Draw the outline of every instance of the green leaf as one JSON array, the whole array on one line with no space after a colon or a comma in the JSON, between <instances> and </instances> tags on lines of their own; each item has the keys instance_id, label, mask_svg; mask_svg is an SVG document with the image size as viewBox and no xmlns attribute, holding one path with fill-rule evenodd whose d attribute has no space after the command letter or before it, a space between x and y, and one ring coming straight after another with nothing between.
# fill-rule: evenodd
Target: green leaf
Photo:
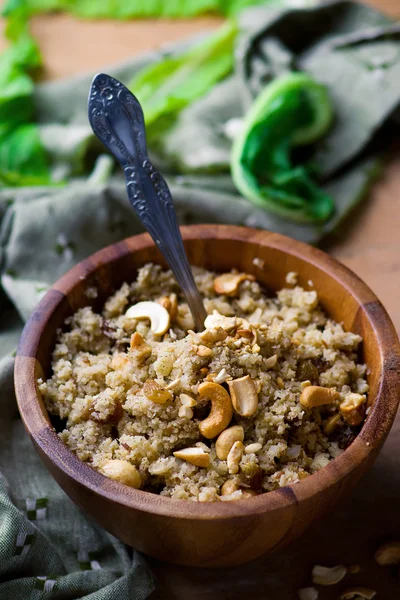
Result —
<instances>
[{"instance_id":1,"label":"green leaf","mask_svg":"<svg viewBox=\"0 0 400 600\"><path fill-rule=\"evenodd\" d=\"M89 0L8 0L3 9L3 14L9 14L23 5L30 14L36 14L53 11L66 11L83 18L111 18L124 20L135 17L163 17L168 18L191 17L206 14L236 15L242 9L250 6L278 2L282 4L282 0L156 0L103 0L99 1Z\"/></svg>"},{"instance_id":2,"label":"green leaf","mask_svg":"<svg viewBox=\"0 0 400 600\"><path fill-rule=\"evenodd\" d=\"M46 184L50 182L46 156L39 135L37 127L33 122L34 116L33 93L34 85L29 72L41 65L41 57L37 46L29 32L27 21L27 8L24 3L18 0L13 0L8 6L5 13L8 18L6 29L6 34L11 44L0 56L0 186L16 186Z\"/></svg>"},{"instance_id":3,"label":"green leaf","mask_svg":"<svg viewBox=\"0 0 400 600\"><path fill-rule=\"evenodd\" d=\"M143 107L147 127L150 135L159 119L170 121L186 106L209 91L217 82L227 76L233 68L233 45L237 31L237 25L233 21L227 23L206 39L188 51L176 56L166 57L159 62L146 67L134 77L129 86L133 93L137 96Z\"/></svg>"},{"instance_id":4,"label":"green leaf","mask_svg":"<svg viewBox=\"0 0 400 600\"><path fill-rule=\"evenodd\" d=\"M46 156L41 143L37 128L35 124L23 124L11 132L0 137L0 184L11 186L20 186L50 184L50 181Z\"/></svg>"},{"instance_id":5,"label":"green leaf","mask_svg":"<svg viewBox=\"0 0 400 600\"><path fill-rule=\"evenodd\" d=\"M242 129L236 139L232 149L231 162L231 171L234 182L239 191L252 202L278 214L299 222L325 221L331 216L334 206L331 197L324 193L311 178L310 168L303 164L294 164L292 154L293 148L313 143L327 132L332 122L333 116L331 103L325 88L318 84L305 74L293 73L276 79L265 87L254 103L245 117Z\"/></svg>"}]
</instances>

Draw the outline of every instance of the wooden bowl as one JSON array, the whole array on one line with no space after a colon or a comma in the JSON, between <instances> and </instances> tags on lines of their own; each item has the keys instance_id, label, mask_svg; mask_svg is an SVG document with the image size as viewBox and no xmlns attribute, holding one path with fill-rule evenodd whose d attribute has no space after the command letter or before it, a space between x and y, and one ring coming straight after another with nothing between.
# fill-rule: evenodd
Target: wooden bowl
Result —
<instances>
[{"instance_id":1,"label":"wooden bowl","mask_svg":"<svg viewBox=\"0 0 400 600\"><path fill-rule=\"evenodd\" d=\"M311 279L326 311L347 329L363 336L363 358L369 366L370 403L372 407L360 434L342 454L323 469L294 485L245 500L226 503L202 503L173 499L130 488L105 477L77 458L58 437L51 423L36 383L38 376L49 375L51 358L57 330L70 314L89 303L99 310L106 298L125 281L134 281L137 268L149 261L166 265L148 234L132 237L101 250L73 268L49 290L26 324L19 344L15 365L16 394L22 419L41 458L58 483L75 502L104 528L126 543L145 553L163 560L187 565L218 566L239 564L276 550L298 537L351 490L375 459L393 423L400 397L400 349L395 330L386 312L372 291L349 270L319 250L277 234L246 228L218 225L201 225L181 228L190 263L218 271L228 270L234 267L254 275L264 285L275 290L285 286L285 275L290 271L297 271L299 283L307 289ZM97 299L89 300L84 291L90 286L96 286L100 292ZM266 262L262 270L252 263L255 256Z\"/></svg>"}]
</instances>

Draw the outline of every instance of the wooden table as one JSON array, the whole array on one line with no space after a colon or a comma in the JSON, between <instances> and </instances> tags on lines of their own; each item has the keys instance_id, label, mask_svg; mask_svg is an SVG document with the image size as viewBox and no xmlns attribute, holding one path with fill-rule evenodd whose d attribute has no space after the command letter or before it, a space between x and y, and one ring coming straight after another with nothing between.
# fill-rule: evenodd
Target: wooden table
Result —
<instances>
[{"instance_id":1,"label":"wooden table","mask_svg":"<svg viewBox=\"0 0 400 600\"><path fill-rule=\"evenodd\" d=\"M309 583L308 576L313 564L360 564L362 569L359 575L352 577L348 584L363 583L379 591L379 600L394 600L400 597L399 575L375 566L372 556L374 549L381 539L394 534L400 540L400 462L399 457L400 423L400 418L375 466L358 487L351 499L301 540L283 552L234 569L206 570L177 567L151 560L152 566L158 580L158 590L152 595L153 599L200 600L240 600L244 598L274 600L290 600L296 598L296 589ZM199 31L216 27L221 20L213 17L179 21L157 21L149 20L132 22L78 21L66 15L51 15L34 18L33 31L38 40L45 59L44 79L56 79L92 70ZM330 243L327 250L357 273L377 294L387 308L399 332L400 329L400 153L394 153L379 181L372 190L362 208L354 215L345 235ZM378 7L390 14L400 17L400 0L368 0L370 4ZM320 600L330 600L338 597L338 587L320 592Z\"/></svg>"}]
</instances>

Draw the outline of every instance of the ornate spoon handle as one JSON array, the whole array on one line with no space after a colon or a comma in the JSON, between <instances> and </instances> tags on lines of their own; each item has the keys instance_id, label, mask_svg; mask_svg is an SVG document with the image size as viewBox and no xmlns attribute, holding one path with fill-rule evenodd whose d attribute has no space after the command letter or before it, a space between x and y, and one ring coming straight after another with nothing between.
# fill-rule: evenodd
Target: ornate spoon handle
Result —
<instances>
[{"instance_id":1,"label":"ornate spoon handle","mask_svg":"<svg viewBox=\"0 0 400 600\"><path fill-rule=\"evenodd\" d=\"M88 107L89 120L93 131L119 162L125 174L128 198L138 217L164 256L184 294L188 302L197 330L203 330L206 313L202 299L196 286L184 248L178 225L170 191L163 177L154 167L150 161L147 152L143 111L138 100L123 84L106 74L97 74L93 80L89 94Z\"/></svg>"}]
</instances>

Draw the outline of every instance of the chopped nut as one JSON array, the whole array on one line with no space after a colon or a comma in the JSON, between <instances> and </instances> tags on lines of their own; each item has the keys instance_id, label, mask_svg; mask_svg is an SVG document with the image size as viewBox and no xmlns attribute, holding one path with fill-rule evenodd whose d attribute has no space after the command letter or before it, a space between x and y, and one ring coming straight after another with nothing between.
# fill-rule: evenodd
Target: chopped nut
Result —
<instances>
[{"instance_id":1,"label":"chopped nut","mask_svg":"<svg viewBox=\"0 0 400 600\"><path fill-rule=\"evenodd\" d=\"M178 386L181 382L181 380L182 379L178 378L169 383L166 387L167 390L171 390Z\"/></svg>"},{"instance_id":2,"label":"chopped nut","mask_svg":"<svg viewBox=\"0 0 400 600\"><path fill-rule=\"evenodd\" d=\"M166 309L169 313L171 322L175 321L177 315L178 305L177 296L174 292L168 296L164 296L160 298L156 301L158 303Z\"/></svg>"},{"instance_id":3,"label":"chopped nut","mask_svg":"<svg viewBox=\"0 0 400 600\"><path fill-rule=\"evenodd\" d=\"M228 479L230 480L225 481L221 488L220 492L221 496L231 495L232 493L236 492L239 488L237 484L232 479Z\"/></svg>"},{"instance_id":4,"label":"chopped nut","mask_svg":"<svg viewBox=\"0 0 400 600\"><path fill-rule=\"evenodd\" d=\"M239 464L243 454L244 447L242 441L236 441L231 448L227 457L227 462L228 470L230 474L237 474L239 470Z\"/></svg>"},{"instance_id":5,"label":"chopped nut","mask_svg":"<svg viewBox=\"0 0 400 600\"><path fill-rule=\"evenodd\" d=\"M258 396L254 382L248 374L246 376L227 382L230 390L233 407L236 412L240 415L246 417L254 415L258 407Z\"/></svg>"},{"instance_id":6,"label":"chopped nut","mask_svg":"<svg viewBox=\"0 0 400 600\"><path fill-rule=\"evenodd\" d=\"M139 320L146 319L150 319L151 331L156 335L164 335L170 326L170 316L167 310L162 306L156 302L144 301L136 304L130 307L125 314L126 317Z\"/></svg>"},{"instance_id":7,"label":"chopped nut","mask_svg":"<svg viewBox=\"0 0 400 600\"><path fill-rule=\"evenodd\" d=\"M307 387L312 386L311 381L307 380L302 382L301 382L300 386L302 390Z\"/></svg>"},{"instance_id":8,"label":"chopped nut","mask_svg":"<svg viewBox=\"0 0 400 600\"><path fill-rule=\"evenodd\" d=\"M292 271L287 273L285 280L288 285L296 285L297 283L298 274L296 272Z\"/></svg>"},{"instance_id":9,"label":"chopped nut","mask_svg":"<svg viewBox=\"0 0 400 600\"><path fill-rule=\"evenodd\" d=\"M130 342L130 346L131 350L140 346L145 343L143 336L138 332L136 332L132 334Z\"/></svg>"},{"instance_id":10,"label":"chopped nut","mask_svg":"<svg viewBox=\"0 0 400 600\"><path fill-rule=\"evenodd\" d=\"M345 397L345 400L340 404L339 408L342 415L347 422L352 426L356 426L360 424L364 419L365 415L365 405L366 399L363 395L356 393L351 393Z\"/></svg>"},{"instance_id":11,"label":"chopped nut","mask_svg":"<svg viewBox=\"0 0 400 600\"><path fill-rule=\"evenodd\" d=\"M395 565L400 564L400 541L394 541L392 542L388 542L384 544L379 547L375 554L375 559L379 566L384 566Z\"/></svg>"},{"instance_id":12,"label":"chopped nut","mask_svg":"<svg viewBox=\"0 0 400 600\"><path fill-rule=\"evenodd\" d=\"M264 363L265 368L268 368L266 369L272 368L276 366L278 360L278 356L275 354L265 360Z\"/></svg>"},{"instance_id":13,"label":"chopped nut","mask_svg":"<svg viewBox=\"0 0 400 600\"><path fill-rule=\"evenodd\" d=\"M215 447L217 456L220 460L226 460L231 449L233 445L237 440L243 442L244 436L244 430L242 426L238 425L234 425L223 431L217 438Z\"/></svg>"},{"instance_id":14,"label":"chopped nut","mask_svg":"<svg viewBox=\"0 0 400 600\"><path fill-rule=\"evenodd\" d=\"M218 313L218 311L214 310L212 315L208 315L205 320L204 325L206 329L217 330L222 329L226 332L231 332L235 329L241 325L241 320L238 320L237 317L227 317Z\"/></svg>"},{"instance_id":15,"label":"chopped nut","mask_svg":"<svg viewBox=\"0 0 400 600\"><path fill-rule=\"evenodd\" d=\"M212 406L209 416L204 420L199 423L199 429L201 434L206 438L211 439L219 435L229 424L233 415L232 403L228 392L221 385L211 382L204 382L199 385L198 392L201 398L210 400Z\"/></svg>"},{"instance_id":16,"label":"chopped nut","mask_svg":"<svg viewBox=\"0 0 400 600\"><path fill-rule=\"evenodd\" d=\"M145 342L141 334L136 331L131 337L130 345L130 349L134 358L137 362L138 365L141 365L145 360L151 356L152 350L150 346Z\"/></svg>"},{"instance_id":17,"label":"chopped nut","mask_svg":"<svg viewBox=\"0 0 400 600\"><path fill-rule=\"evenodd\" d=\"M203 341L211 343L216 343L216 342L225 340L227 336L228 335L226 331L220 327L219 328L211 329L206 329L202 332L199 335L202 341Z\"/></svg>"},{"instance_id":18,"label":"chopped nut","mask_svg":"<svg viewBox=\"0 0 400 600\"><path fill-rule=\"evenodd\" d=\"M141 478L139 473L136 468L132 464L125 460L115 459L105 460L99 465L99 471L104 475L118 482L134 488L139 488L141 484Z\"/></svg>"},{"instance_id":19,"label":"chopped nut","mask_svg":"<svg viewBox=\"0 0 400 600\"><path fill-rule=\"evenodd\" d=\"M319 386L315 386L311 385L303 389L300 396L300 402L303 407L308 408L312 408L318 406L330 404L341 397L338 392L332 388L328 388Z\"/></svg>"},{"instance_id":20,"label":"chopped nut","mask_svg":"<svg viewBox=\"0 0 400 600\"><path fill-rule=\"evenodd\" d=\"M359 565L355 564L356 565L352 565L348 567L347 566L347 570L348 574L358 574L360 571L361 570Z\"/></svg>"},{"instance_id":21,"label":"chopped nut","mask_svg":"<svg viewBox=\"0 0 400 600\"><path fill-rule=\"evenodd\" d=\"M196 354L201 357L208 357L212 356L213 352L211 349L206 346L202 345L199 345L197 349L197 350Z\"/></svg>"},{"instance_id":22,"label":"chopped nut","mask_svg":"<svg viewBox=\"0 0 400 600\"><path fill-rule=\"evenodd\" d=\"M254 275L243 273L226 273L217 277L214 281L213 286L216 293L234 297L238 295L240 285L243 281L247 280L254 281L255 279Z\"/></svg>"},{"instance_id":23,"label":"chopped nut","mask_svg":"<svg viewBox=\"0 0 400 600\"><path fill-rule=\"evenodd\" d=\"M254 335L252 331L247 329L238 329L237 332L236 332L238 336L250 339Z\"/></svg>"},{"instance_id":24,"label":"chopped nut","mask_svg":"<svg viewBox=\"0 0 400 600\"><path fill-rule=\"evenodd\" d=\"M298 596L299 600L317 600L319 595L318 591L316 588L312 587L306 587L308 588L303 588L299 590L298 591Z\"/></svg>"},{"instance_id":25,"label":"chopped nut","mask_svg":"<svg viewBox=\"0 0 400 600\"><path fill-rule=\"evenodd\" d=\"M205 452L202 448L196 447L191 447L180 450L173 453L175 457L200 467L205 467L209 466L210 462L210 458L209 454Z\"/></svg>"},{"instance_id":26,"label":"chopped nut","mask_svg":"<svg viewBox=\"0 0 400 600\"><path fill-rule=\"evenodd\" d=\"M220 384L225 382L230 377L228 373L224 367L215 377L214 380L214 382Z\"/></svg>"},{"instance_id":27,"label":"chopped nut","mask_svg":"<svg viewBox=\"0 0 400 600\"><path fill-rule=\"evenodd\" d=\"M255 354L259 353L261 348L260 347L258 344L254 344L251 349L253 354Z\"/></svg>"},{"instance_id":28,"label":"chopped nut","mask_svg":"<svg viewBox=\"0 0 400 600\"><path fill-rule=\"evenodd\" d=\"M178 412L178 416L182 418L191 419L193 418L193 410L188 406L183 405L183 406L180 407Z\"/></svg>"},{"instance_id":29,"label":"chopped nut","mask_svg":"<svg viewBox=\"0 0 400 600\"><path fill-rule=\"evenodd\" d=\"M324 434L328 436L332 434L335 430L341 418L341 414L337 413L329 418L327 420L324 427Z\"/></svg>"},{"instance_id":30,"label":"chopped nut","mask_svg":"<svg viewBox=\"0 0 400 600\"><path fill-rule=\"evenodd\" d=\"M154 380L147 380L143 386L143 392L146 397L150 400L156 403L163 404L172 399L172 394L168 390L164 389Z\"/></svg>"},{"instance_id":31,"label":"chopped nut","mask_svg":"<svg viewBox=\"0 0 400 600\"><path fill-rule=\"evenodd\" d=\"M156 302L162 306L169 312L170 312L171 307L171 303L169 298L168 297L167 295L156 300Z\"/></svg>"},{"instance_id":32,"label":"chopped nut","mask_svg":"<svg viewBox=\"0 0 400 600\"><path fill-rule=\"evenodd\" d=\"M199 372L202 376L206 376L208 374L209 370L207 367L202 367L199 371Z\"/></svg>"},{"instance_id":33,"label":"chopped nut","mask_svg":"<svg viewBox=\"0 0 400 600\"><path fill-rule=\"evenodd\" d=\"M247 445L244 450L245 454L257 453L258 452L262 449L262 444L258 443L253 443L248 445Z\"/></svg>"},{"instance_id":34,"label":"chopped nut","mask_svg":"<svg viewBox=\"0 0 400 600\"><path fill-rule=\"evenodd\" d=\"M255 257L252 262L254 266L259 267L257 268L263 269L265 266L265 261L262 259L258 257Z\"/></svg>"},{"instance_id":35,"label":"chopped nut","mask_svg":"<svg viewBox=\"0 0 400 600\"><path fill-rule=\"evenodd\" d=\"M312 580L314 584L325 585L333 585L339 583L346 575L347 571L346 567L340 565L332 567L331 568L318 565L315 565L312 571Z\"/></svg>"},{"instance_id":36,"label":"chopped nut","mask_svg":"<svg viewBox=\"0 0 400 600\"><path fill-rule=\"evenodd\" d=\"M283 380L279 375L276 379L277 384L279 389L284 389L284 382Z\"/></svg>"},{"instance_id":37,"label":"chopped nut","mask_svg":"<svg viewBox=\"0 0 400 600\"><path fill-rule=\"evenodd\" d=\"M181 394L180 395L180 401L182 405L190 407L193 407L197 405L197 401L193 398L187 394L183 393Z\"/></svg>"},{"instance_id":38,"label":"chopped nut","mask_svg":"<svg viewBox=\"0 0 400 600\"><path fill-rule=\"evenodd\" d=\"M242 496L244 499L256 496L257 495L258 495L256 491L251 489L243 489L242 492Z\"/></svg>"},{"instance_id":39,"label":"chopped nut","mask_svg":"<svg viewBox=\"0 0 400 600\"><path fill-rule=\"evenodd\" d=\"M376 595L376 591L362 586L354 586L356 587L349 588L343 592L340 596L340 600L372 600Z\"/></svg>"}]
</instances>

